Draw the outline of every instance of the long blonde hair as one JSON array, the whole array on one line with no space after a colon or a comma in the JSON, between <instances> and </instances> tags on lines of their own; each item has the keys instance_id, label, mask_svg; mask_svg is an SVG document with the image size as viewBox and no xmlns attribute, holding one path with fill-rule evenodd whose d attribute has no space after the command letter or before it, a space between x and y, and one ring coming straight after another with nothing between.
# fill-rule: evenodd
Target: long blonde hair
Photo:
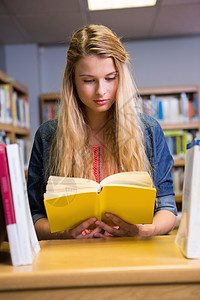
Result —
<instances>
[{"instance_id":1,"label":"long blonde hair","mask_svg":"<svg viewBox=\"0 0 200 300\"><path fill-rule=\"evenodd\" d=\"M60 107L59 112L57 129L50 153L50 159L51 173L62 176L94 178L92 170L93 162L93 152L89 144L89 130L85 114L84 106L78 97L74 80L75 67L78 60L89 55L99 55L102 57L111 57L118 72L119 83L115 102L109 112L109 118L107 122L105 131L107 171L108 175L118 172L141 170L146 170L151 174L151 169L149 161L146 154L146 147L144 135L137 109L137 90L128 67L128 56L118 37L108 28L102 25L88 25L80 29L73 35L67 52L66 65L63 76Z\"/></svg>"}]
</instances>

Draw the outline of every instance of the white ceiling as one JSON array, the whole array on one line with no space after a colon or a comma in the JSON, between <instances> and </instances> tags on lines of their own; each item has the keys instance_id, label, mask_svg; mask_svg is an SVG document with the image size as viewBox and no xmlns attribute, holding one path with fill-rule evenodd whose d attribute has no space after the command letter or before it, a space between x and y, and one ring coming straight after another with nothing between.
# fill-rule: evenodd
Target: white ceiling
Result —
<instances>
[{"instance_id":1,"label":"white ceiling","mask_svg":"<svg viewBox=\"0 0 200 300\"><path fill-rule=\"evenodd\" d=\"M188 35L200 35L200 0L158 0L156 6L146 8L126 9L89 12L87 8L86 0L0 0L0 44L20 44L24 43L53 44L64 43L68 42L72 33L81 26L92 23L103 24L109 27L126 40L131 39L147 39Z\"/></svg>"}]
</instances>

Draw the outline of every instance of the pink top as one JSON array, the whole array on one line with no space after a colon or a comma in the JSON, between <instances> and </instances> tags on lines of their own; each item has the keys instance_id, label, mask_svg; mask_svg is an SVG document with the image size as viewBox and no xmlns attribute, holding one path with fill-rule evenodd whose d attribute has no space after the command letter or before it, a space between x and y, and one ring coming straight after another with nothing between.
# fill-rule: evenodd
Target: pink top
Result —
<instances>
[{"instance_id":1,"label":"pink top","mask_svg":"<svg viewBox=\"0 0 200 300\"><path fill-rule=\"evenodd\" d=\"M100 183L106 176L106 168L104 158L104 145L92 145L92 147L94 154L93 175L94 174L96 182ZM82 233L82 235L85 235L90 233L91 231L92 230L85 229ZM113 236L107 232L106 231L106 236ZM118 226L114 226L114 228L118 229L120 227Z\"/></svg>"},{"instance_id":2,"label":"pink top","mask_svg":"<svg viewBox=\"0 0 200 300\"><path fill-rule=\"evenodd\" d=\"M94 154L93 175L94 174L96 182L100 183L106 176L106 170L104 158L104 145L93 145L92 147Z\"/></svg>"}]
</instances>

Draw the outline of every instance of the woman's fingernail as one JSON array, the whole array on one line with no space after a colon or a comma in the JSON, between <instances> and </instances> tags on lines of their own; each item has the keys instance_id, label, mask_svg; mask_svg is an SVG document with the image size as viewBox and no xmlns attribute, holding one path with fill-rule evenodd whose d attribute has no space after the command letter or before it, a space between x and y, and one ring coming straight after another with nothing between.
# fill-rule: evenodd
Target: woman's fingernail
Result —
<instances>
[{"instance_id":1,"label":"woman's fingernail","mask_svg":"<svg viewBox=\"0 0 200 300\"><path fill-rule=\"evenodd\" d=\"M96 220L95 216L94 218L92 218L91 217L90 222L94 223Z\"/></svg>"}]
</instances>

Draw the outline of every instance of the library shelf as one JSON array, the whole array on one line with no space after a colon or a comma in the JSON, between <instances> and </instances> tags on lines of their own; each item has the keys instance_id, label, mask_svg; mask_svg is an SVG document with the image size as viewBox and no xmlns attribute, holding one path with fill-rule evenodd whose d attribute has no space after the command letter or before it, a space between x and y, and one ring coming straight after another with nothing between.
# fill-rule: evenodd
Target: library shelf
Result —
<instances>
[{"instance_id":1,"label":"library shelf","mask_svg":"<svg viewBox=\"0 0 200 300\"><path fill-rule=\"evenodd\" d=\"M30 123L29 106L28 99L29 95L27 87L7 74L0 70L0 133L0 143L19 143L22 149L22 154L26 154L26 158L24 157L25 168L27 167L30 150L31 146L30 129Z\"/></svg>"}]
</instances>

